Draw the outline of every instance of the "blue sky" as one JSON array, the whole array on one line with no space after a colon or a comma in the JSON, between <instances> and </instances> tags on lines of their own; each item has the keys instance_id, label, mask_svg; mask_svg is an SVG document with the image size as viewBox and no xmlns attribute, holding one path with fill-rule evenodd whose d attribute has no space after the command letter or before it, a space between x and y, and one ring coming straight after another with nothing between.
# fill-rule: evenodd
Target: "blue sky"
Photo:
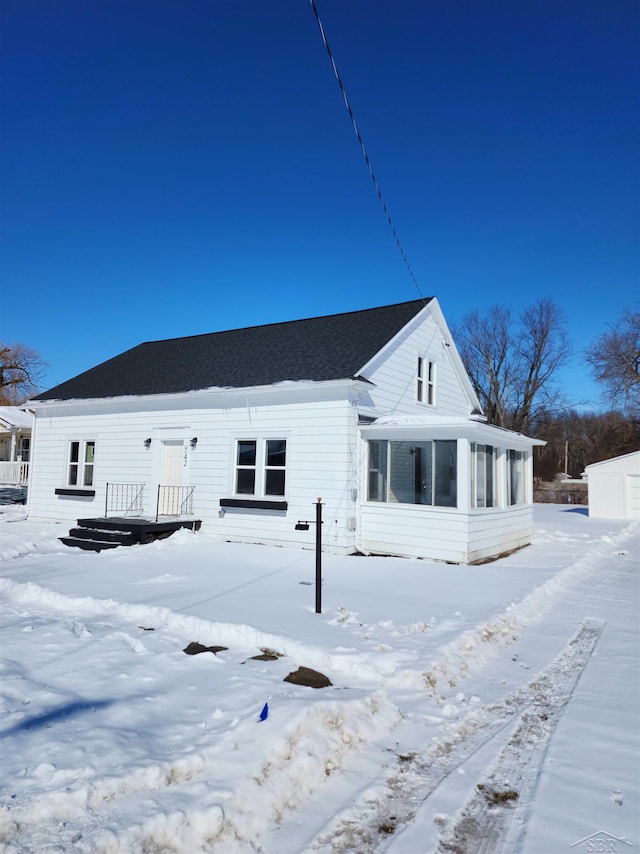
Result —
<instances>
[{"instance_id":1,"label":"blue sky","mask_svg":"<svg viewBox=\"0 0 640 854\"><path fill-rule=\"evenodd\" d=\"M327 56L309 0L245 0L3 0L0 7L2 111L1 170L2 313L0 339L32 346L49 364L43 387L51 387L143 341L348 311L436 295L451 325L470 311L501 303L516 312L547 296L563 307L574 346L574 363L561 375L569 403L598 405L600 392L581 360L582 350L640 300L639 179L640 4L633 0L318 0L316 4L379 184L420 290L407 272L373 187Z\"/></svg>"}]
</instances>

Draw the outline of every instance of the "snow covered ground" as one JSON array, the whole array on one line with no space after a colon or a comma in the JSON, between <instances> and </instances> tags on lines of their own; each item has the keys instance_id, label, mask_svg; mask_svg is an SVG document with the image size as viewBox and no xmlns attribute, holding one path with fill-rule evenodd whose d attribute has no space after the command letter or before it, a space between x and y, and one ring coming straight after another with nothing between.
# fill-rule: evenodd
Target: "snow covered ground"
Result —
<instances>
[{"instance_id":1,"label":"snow covered ground","mask_svg":"<svg viewBox=\"0 0 640 854\"><path fill-rule=\"evenodd\" d=\"M314 552L235 544L184 531L158 543L93 554L66 548L57 541L67 527L26 522L22 506L0 506L1 720L0 852L127 852L213 852L419 854L430 852L542 853L640 850L639 523L590 519L585 508L538 505L534 545L504 559L477 568L390 558L323 556L323 614L315 614ZM282 681L299 667L313 668L331 679L331 687L315 689ZM190 655L182 651L193 642L227 649Z\"/></svg>"}]
</instances>

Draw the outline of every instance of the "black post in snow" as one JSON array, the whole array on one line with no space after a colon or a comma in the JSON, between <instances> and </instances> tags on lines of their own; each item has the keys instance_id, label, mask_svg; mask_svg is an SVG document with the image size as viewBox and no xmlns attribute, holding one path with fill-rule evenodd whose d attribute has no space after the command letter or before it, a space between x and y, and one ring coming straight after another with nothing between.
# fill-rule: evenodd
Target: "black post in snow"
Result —
<instances>
[{"instance_id":1,"label":"black post in snow","mask_svg":"<svg viewBox=\"0 0 640 854\"><path fill-rule=\"evenodd\" d=\"M315 583L316 589L316 600L315 611L318 615L322 613L322 503L319 497L316 506L316 579Z\"/></svg>"},{"instance_id":2,"label":"black post in snow","mask_svg":"<svg viewBox=\"0 0 640 854\"><path fill-rule=\"evenodd\" d=\"M316 565L316 578L315 582L316 592L316 599L315 612L321 614L322 571L321 567L322 561L322 502L320 496L316 503L316 516L315 523L310 520L298 520L295 526L295 530L307 531L310 524L316 524L316 536L315 540L316 554L315 567Z\"/></svg>"}]
</instances>

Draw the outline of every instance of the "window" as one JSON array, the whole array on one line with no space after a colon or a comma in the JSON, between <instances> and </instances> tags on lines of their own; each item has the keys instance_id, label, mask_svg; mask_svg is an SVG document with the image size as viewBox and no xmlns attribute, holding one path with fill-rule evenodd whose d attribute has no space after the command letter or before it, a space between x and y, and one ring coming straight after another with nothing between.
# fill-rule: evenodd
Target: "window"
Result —
<instances>
[{"instance_id":1,"label":"window","mask_svg":"<svg viewBox=\"0 0 640 854\"><path fill-rule=\"evenodd\" d=\"M95 441L71 441L69 445L69 456L67 485L71 486L88 487L93 486L94 474Z\"/></svg>"},{"instance_id":2,"label":"window","mask_svg":"<svg viewBox=\"0 0 640 854\"><path fill-rule=\"evenodd\" d=\"M281 496L285 495L286 451L286 439L267 439L261 443L254 439L244 439L237 442L236 459L235 493L239 495L248 495Z\"/></svg>"},{"instance_id":3,"label":"window","mask_svg":"<svg viewBox=\"0 0 640 854\"><path fill-rule=\"evenodd\" d=\"M478 508L485 508L497 506L497 500L496 479L495 475L496 469L497 449L491 446L477 443L471 443L471 506Z\"/></svg>"},{"instance_id":4,"label":"window","mask_svg":"<svg viewBox=\"0 0 640 854\"><path fill-rule=\"evenodd\" d=\"M21 437L19 441L17 450L18 458L24 462L29 462L30 450L30 437Z\"/></svg>"},{"instance_id":5,"label":"window","mask_svg":"<svg viewBox=\"0 0 640 854\"><path fill-rule=\"evenodd\" d=\"M237 494L247 494L251 495L255 494L256 466L256 456L257 442L254 440L243 440L237 442L236 471L236 483L235 490Z\"/></svg>"},{"instance_id":6,"label":"window","mask_svg":"<svg viewBox=\"0 0 640 854\"><path fill-rule=\"evenodd\" d=\"M368 487L367 500L394 503L405 503L452 507L457 506L457 442L453 440L441 440L418 442L371 440L369 444Z\"/></svg>"},{"instance_id":7,"label":"window","mask_svg":"<svg viewBox=\"0 0 640 854\"><path fill-rule=\"evenodd\" d=\"M265 466L265 480L264 495L283 496L285 492L286 440L278 439L266 439Z\"/></svg>"},{"instance_id":8,"label":"window","mask_svg":"<svg viewBox=\"0 0 640 854\"><path fill-rule=\"evenodd\" d=\"M508 451L508 477L507 481L508 497L508 504L512 505L525 503L525 461L526 459L524 451L517 451L512 449Z\"/></svg>"},{"instance_id":9,"label":"window","mask_svg":"<svg viewBox=\"0 0 640 854\"><path fill-rule=\"evenodd\" d=\"M373 501L387 501L387 459L388 441L369 440L368 489L368 500Z\"/></svg>"},{"instance_id":10,"label":"window","mask_svg":"<svg viewBox=\"0 0 640 854\"><path fill-rule=\"evenodd\" d=\"M435 381L436 367L435 363L427 360L422 357L418 357L417 376L417 401L431 405L435 405Z\"/></svg>"}]
</instances>

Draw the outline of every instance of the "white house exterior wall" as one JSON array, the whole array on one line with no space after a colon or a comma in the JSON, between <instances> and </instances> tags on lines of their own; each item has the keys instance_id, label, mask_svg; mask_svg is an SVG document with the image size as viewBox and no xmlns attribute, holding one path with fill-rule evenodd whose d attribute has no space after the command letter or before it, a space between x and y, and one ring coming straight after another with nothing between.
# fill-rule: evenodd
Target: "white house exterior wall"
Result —
<instances>
[{"instance_id":1,"label":"white house exterior wall","mask_svg":"<svg viewBox=\"0 0 640 854\"><path fill-rule=\"evenodd\" d=\"M433 316L420 320L416 319L404 329L400 336L375 358L367 367L366 376L373 384L371 398L379 415L422 415L435 414L447 417L452 416L469 417L469 402L454 366L452 355L452 344L447 345L441 327ZM435 406L417 402L417 368L418 356L435 363L436 369Z\"/></svg>"},{"instance_id":2,"label":"white house exterior wall","mask_svg":"<svg viewBox=\"0 0 640 854\"><path fill-rule=\"evenodd\" d=\"M452 509L401 504L364 503L361 509L361 534L358 545L362 551L374 554L397 555L455 563L477 563L520 548L531 543L532 507L524 505L518 508L496 509L466 513Z\"/></svg>"},{"instance_id":3,"label":"white house exterior wall","mask_svg":"<svg viewBox=\"0 0 640 854\"><path fill-rule=\"evenodd\" d=\"M468 517L468 563L477 563L518 549L531 543L533 524L533 506L525 504L507 508L490 508L471 512Z\"/></svg>"},{"instance_id":4,"label":"white house exterior wall","mask_svg":"<svg viewBox=\"0 0 640 854\"><path fill-rule=\"evenodd\" d=\"M466 516L452 509L427 507L409 504L365 503L361 506L359 549L366 553L403 556L459 563L467 563L466 534Z\"/></svg>"},{"instance_id":5,"label":"white house exterior wall","mask_svg":"<svg viewBox=\"0 0 640 854\"><path fill-rule=\"evenodd\" d=\"M328 551L345 552L353 551L357 483L356 408L350 400L346 384L340 389L308 388L303 405L291 392L295 384L268 394L219 395L197 396L185 396L170 409L161 409L153 399L108 402L113 412L102 412L107 402L90 405L56 404L38 418L37 463L29 493L29 517L74 522L79 518L101 517L105 511L105 486L107 482L145 483L145 516L154 518L162 439L182 440L185 450L186 484L195 486L193 515L203 521L203 529L231 540L314 547L315 535L312 525L307 533L294 530L298 519L315 519L315 503L320 496L323 503L323 541ZM235 441L240 438L287 438L286 511L220 507L220 499L233 498ZM95 440L94 497L56 495L56 490L66 486L67 446L71 440ZM198 440L194 449L189 440L195 436ZM144 446L147 437L152 439L149 449Z\"/></svg>"}]
</instances>

